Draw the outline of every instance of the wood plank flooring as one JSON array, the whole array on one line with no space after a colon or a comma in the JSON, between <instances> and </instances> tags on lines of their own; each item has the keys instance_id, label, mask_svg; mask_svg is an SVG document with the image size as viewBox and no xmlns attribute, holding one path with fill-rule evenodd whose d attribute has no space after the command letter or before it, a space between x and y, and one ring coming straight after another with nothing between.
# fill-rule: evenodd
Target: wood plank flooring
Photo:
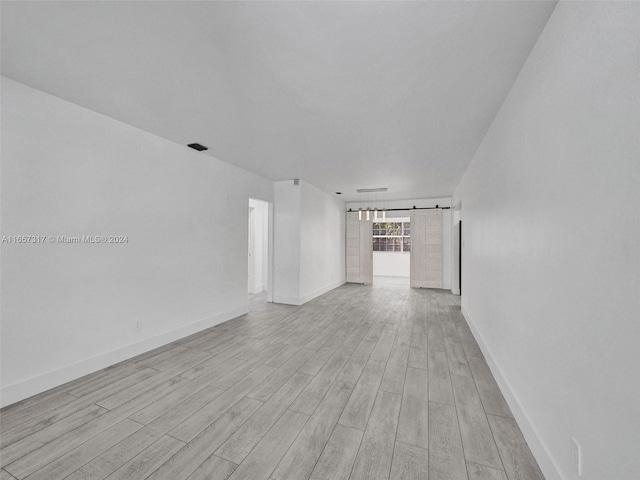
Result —
<instances>
[{"instance_id":1,"label":"wood plank flooring","mask_svg":"<svg viewBox=\"0 0 640 480\"><path fill-rule=\"evenodd\" d=\"M265 303L263 296L252 296L250 313L9 406L0 411L0 479L143 480L247 480L416 479L445 480L544 480L542 475L460 311L460 298L439 290L418 290L396 285L345 285L299 307Z\"/></svg>"}]
</instances>

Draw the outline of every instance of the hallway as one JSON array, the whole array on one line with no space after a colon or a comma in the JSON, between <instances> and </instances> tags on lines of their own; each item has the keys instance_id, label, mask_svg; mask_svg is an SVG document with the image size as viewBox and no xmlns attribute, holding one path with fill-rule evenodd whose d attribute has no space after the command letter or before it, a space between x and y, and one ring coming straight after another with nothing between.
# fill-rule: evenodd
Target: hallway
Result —
<instances>
[{"instance_id":1,"label":"hallway","mask_svg":"<svg viewBox=\"0 0 640 480\"><path fill-rule=\"evenodd\" d=\"M488 368L460 311L459 298L443 291L346 284L300 307L252 301L250 313L13 405L2 410L2 479L143 479L324 480L333 479L532 480L544 479Z\"/></svg>"}]
</instances>

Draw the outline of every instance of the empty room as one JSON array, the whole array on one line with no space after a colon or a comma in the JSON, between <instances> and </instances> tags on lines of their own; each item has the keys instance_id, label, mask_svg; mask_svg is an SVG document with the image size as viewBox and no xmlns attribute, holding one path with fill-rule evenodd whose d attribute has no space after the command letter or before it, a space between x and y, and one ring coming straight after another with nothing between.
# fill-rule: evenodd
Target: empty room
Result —
<instances>
[{"instance_id":1,"label":"empty room","mask_svg":"<svg viewBox=\"0 0 640 480\"><path fill-rule=\"evenodd\" d=\"M0 304L0 480L640 480L640 2L522 1L1 1Z\"/></svg>"}]
</instances>

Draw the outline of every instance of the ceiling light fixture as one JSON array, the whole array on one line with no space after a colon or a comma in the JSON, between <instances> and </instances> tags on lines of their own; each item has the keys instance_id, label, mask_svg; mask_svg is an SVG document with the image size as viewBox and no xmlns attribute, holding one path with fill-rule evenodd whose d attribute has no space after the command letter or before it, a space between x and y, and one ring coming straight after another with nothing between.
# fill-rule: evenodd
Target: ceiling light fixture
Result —
<instances>
[{"instance_id":1,"label":"ceiling light fixture","mask_svg":"<svg viewBox=\"0 0 640 480\"><path fill-rule=\"evenodd\" d=\"M386 213L384 208L380 209L377 205L377 193L380 192L384 194L387 190L387 188L368 188L364 189L358 189L356 190L359 195L359 200L360 204L358 210L358 216L359 220L362 220L363 214L362 216L363 211L361 199L363 193L367 193L367 203L370 204L369 196L372 192L374 195L374 202L376 203L372 209L370 205L368 205L365 211L366 215L366 220L369 221L371 220L371 211L373 211L373 221L378 223L379 219L378 211L380 210L382 213L382 220L384 221L386 218Z\"/></svg>"}]
</instances>

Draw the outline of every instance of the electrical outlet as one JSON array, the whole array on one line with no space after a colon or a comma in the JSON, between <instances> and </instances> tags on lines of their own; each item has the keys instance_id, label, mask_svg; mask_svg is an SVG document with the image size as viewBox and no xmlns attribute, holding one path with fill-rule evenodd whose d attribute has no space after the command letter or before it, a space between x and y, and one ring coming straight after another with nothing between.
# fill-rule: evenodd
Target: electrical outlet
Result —
<instances>
[{"instance_id":1,"label":"electrical outlet","mask_svg":"<svg viewBox=\"0 0 640 480\"><path fill-rule=\"evenodd\" d=\"M142 321L140 319L136 319L134 325L134 331L138 332L139 331L141 330Z\"/></svg>"},{"instance_id":2,"label":"electrical outlet","mask_svg":"<svg viewBox=\"0 0 640 480\"><path fill-rule=\"evenodd\" d=\"M576 439L572 437L571 440L571 457L574 471L578 476L582 476L582 453L580 444L578 443Z\"/></svg>"}]
</instances>

